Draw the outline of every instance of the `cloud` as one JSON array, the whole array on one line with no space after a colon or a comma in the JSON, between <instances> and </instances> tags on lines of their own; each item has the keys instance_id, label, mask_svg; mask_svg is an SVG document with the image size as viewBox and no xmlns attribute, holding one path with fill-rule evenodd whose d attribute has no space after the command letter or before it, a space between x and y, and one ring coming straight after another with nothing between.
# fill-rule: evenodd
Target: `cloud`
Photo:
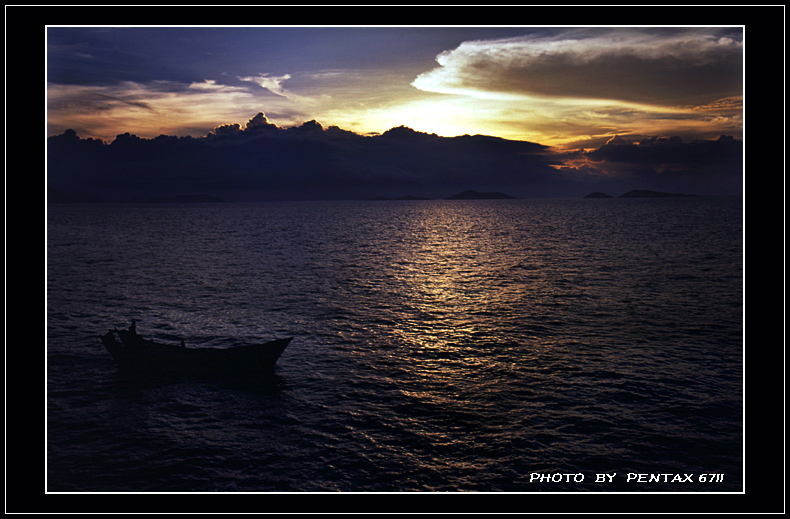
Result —
<instances>
[{"instance_id":1,"label":"cloud","mask_svg":"<svg viewBox=\"0 0 790 519\"><path fill-rule=\"evenodd\" d=\"M78 137L72 130L48 139L48 185L62 193L102 200L136 199L180 195L209 194L231 200L365 199L379 196L392 197L411 195L439 199L464 190L503 191L518 197L583 196L592 191L646 189L703 193L738 192L742 176L742 141L730 138L686 143L679 138L645 138L638 142L619 135L595 150L559 153L541 144L480 135L444 137L399 126L375 136L365 136L312 120L286 128L271 123L261 111L244 123L221 124L203 138L160 136L149 140L124 132L108 144Z\"/></svg>"},{"instance_id":2,"label":"cloud","mask_svg":"<svg viewBox=\"0 0 790 519\"><path fill-rule=\"evenodd\" d=\"M211 78L200 82L184 83L169 81L153 81L142 83L128 81L106 85L71 85L51 84L47 85L47 120L50 134L60 133L69 128L75 129L82 135L110 140L130 127L139 135L154 136L162 134L173 135L203 135L226 121L238 120L261 109L261 97L250 91L252 87L223 84ZM301 116L285 111L293 109L287 99L266 95L266 101L272 112L288 113L290 118L298 120Z\"/></svg>"},{"instance_id":3,"label":"cloud","mask_svg":"<svg viewBox=\"0 0 790 519\"><path fill-rule=\"evenodd\" d=\"M238 79L242 81L254 83L274 94L283 97L288 97L287 92L281 84L292 77L288 74L281 76L270 77L269 74L262 74L257 76L239 77Z\"/></svg>"},{"instance_id":4,"label":"cloud","mask_svg":"<svg viewBox=\"0 0 790 519\"><path fill-rule=\"evenodd\" d=\"M221 91L229 89L225 85L219 84L214 80L207 79L201 82L193 82L189 85L189 89L201 91Z\"/></svg>"},{"instance_id":5,"label":"cloud","mask_svg":"<svg viewBox=\"0 0 790 519\"><path fill-rule=\"evenodd\" d=\"M419 75L411 84L416 88L430 92L449 93L508 99L534 96L555 98L606 99L632 103L668 106L702 104L741 93L742 84L742 58L743 44L738 35L719 30L687 29L576 29L549 36L534 35L505 39L464 42L456 48L439 54L436 59L440 67Z\"/></svg>"},{"instance_id":6,"label":"cloud","mask_svg":"<svg viewBox=\"0 0 790 519\"><path fill-rule=\"evenodd\" d=\"M632 188L685 192L695 192L699 194L731 194L740 192L743 182L743 141L723 135L714 140L696 140L688 142L677 136L667 137L644 137L637 140L617 135L603 145L591 150L562 153L557 158L564 164L561 168L566 174L593 173L600 185L610 184L610 189L623 191Z\"/></svg>"},{"instance_id":7,"label":"cloud","mask_svg":"<svg viewBox=\"0 0 790 519\"><path fill-rule=\"evenodd\" d=\"M407 195L441 198L466 189L486 191L511 191L515 197L528 193L539 196L553 192L555 172L545 146L533 143L481 136L441 137L401 126L374 137L364 136L332 126L325 128L314 120L287 128L273 125L261 111L244 125L236 123L220 125L205 137L195 138L161 136L150 140L128 133L120 134L109 144L88 146L71 131L50 138L48 146L48 185L64 194L80 193L88 198L111 200L206 193L232 200L303 199L395 197Z\"/></svg>"},{"instance_id":8,"label":"cloud","mask_svg":"<svg viewBox=\"0 0 790 519\"><path fill-rule=\"evenodd\" d=\"M276 125L269 122L267 118L263 112L260 112L248 121L245 127L245 131L257 131L263 129L277 129Z\"/></svg>"},{"instance_id":9,"label":"cloud","mask_svg":"<svg viewBox=\"0 0 790 519\"><path fill-rule=\"evenodd\" d=\"M156 110L148 103L144 101L131 99L124 99L119 97L97 92L95 94L96 97L101 98L108 100L113 101L133 107L140 108L156 113Z\"/></svg>"}]
</instances>

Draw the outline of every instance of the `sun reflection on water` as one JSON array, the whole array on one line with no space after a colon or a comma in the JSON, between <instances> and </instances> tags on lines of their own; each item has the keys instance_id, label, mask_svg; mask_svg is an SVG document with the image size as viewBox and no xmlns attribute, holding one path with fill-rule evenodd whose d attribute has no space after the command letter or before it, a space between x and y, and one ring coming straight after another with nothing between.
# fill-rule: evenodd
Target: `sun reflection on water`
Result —
<instances>
[{"instance_id":1,"label":"sun reflection on water","mask_svg":"<svg viewBox=\"0 0 790 519\"><path fill-rule=\"evenodd\" d=\"M497 240L491 237L500 234L495 221L489 218L469 218L461 204L447 202L417 205L403 232L410 236L410 240L402 244L390 273L400 287L404 305L408 308L407 316L396 329L396 335L405 342L427 348L446 348L449 343L483 339L496 340L498 332L493 329L498 317L503 320L512 316L513 303L523 296L523 287L515 287L510 283L496 280L505 278L502 273L511 268L508 257L500 252L508 247L497 247Z\"/></svg>"}]
</instances>

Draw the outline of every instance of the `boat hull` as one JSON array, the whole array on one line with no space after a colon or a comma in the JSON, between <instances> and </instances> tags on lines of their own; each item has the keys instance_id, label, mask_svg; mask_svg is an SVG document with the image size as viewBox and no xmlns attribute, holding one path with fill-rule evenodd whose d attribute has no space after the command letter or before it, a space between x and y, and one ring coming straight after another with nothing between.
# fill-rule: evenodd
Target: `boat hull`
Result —
<instances>
[{"instance_id":1,"label":"boat hull","mask_svg":"<svg viewBox=\"0 0 790 519\"><path fill-rule=\"evenodd\" d=\"M122 371L147 374L194 375L248 375L272 371L278 360L293 338L280 339L261 344L249 345L221 349L217 348L189 348L182 346L163 344L142 338L133 331L125 330L111 330L101 337L103 344Z\"/></svg>"}]
</instances>

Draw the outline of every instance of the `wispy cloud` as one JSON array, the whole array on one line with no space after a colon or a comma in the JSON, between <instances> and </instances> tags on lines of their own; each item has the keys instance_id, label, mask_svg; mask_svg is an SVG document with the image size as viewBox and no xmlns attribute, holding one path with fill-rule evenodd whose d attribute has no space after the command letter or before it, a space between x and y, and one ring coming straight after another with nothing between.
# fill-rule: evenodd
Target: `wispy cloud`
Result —
<instances>
[{"instance_id":1,"label":"wispy cloud","mask_svg":"<svg viewBox=\"0 0 790 519\"><path fill-rule=\"evenodd\" d=\"M284 97L288 97L287 91L285 89L282 84L285 81L292 77L288 74L281 76L271 76L268 74L261 74L257 76L238 77L238 79L242 81L254 83L276 95Z\"/></svg>"},{"instance_id":2,"label":"wispy cloud","mask_svg":"<svg viewBox=\"0 0 790 519\"><path fill-rule=\"evenodd\" d=\"M199 128L202 135L216 126L229 120L239 119L262 109L259 99L245 88L220 84L213 79L187 85L174 82L153 81L145 83L125 82L109 85L67 85L49 84L47 90L48 125L51 132L59 132L68 128L80 130L84 135L110 140L117 135L119 128L125 128L143 136L155 136L161 134L181 135Z\"/></svg>"}]
</instances>

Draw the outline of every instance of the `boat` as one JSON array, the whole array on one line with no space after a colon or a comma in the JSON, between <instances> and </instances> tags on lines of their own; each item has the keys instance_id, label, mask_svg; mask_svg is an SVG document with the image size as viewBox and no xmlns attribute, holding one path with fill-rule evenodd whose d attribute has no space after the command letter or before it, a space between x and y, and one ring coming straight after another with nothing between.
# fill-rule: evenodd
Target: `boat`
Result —
<instances>
[{"instance_id":1,"label":"boat","mask_svg":"<svg viewBox=\"0 0 790 519\"><path fill-rule=\"evenodd\" d=\"M138 335L134 321L128 329L112 329L100 337L101 341L122 371L146 374L192 375L196 374L211 375L252 375L272 371L278 360L293 338L285 338L259 344L234 346L227 348L187 347L182 340L180 345L158 343Z\"/></svg>"}]
</instances>

